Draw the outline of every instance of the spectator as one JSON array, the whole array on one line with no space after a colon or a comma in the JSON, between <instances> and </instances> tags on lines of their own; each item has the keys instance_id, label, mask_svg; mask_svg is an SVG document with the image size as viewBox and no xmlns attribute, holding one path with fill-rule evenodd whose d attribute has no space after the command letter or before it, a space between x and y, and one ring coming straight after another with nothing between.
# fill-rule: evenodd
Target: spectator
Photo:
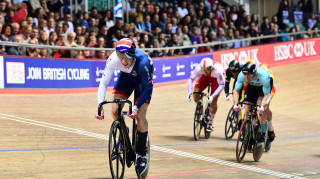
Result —
<instances>
[{"instance_id":1,"label":"spectator","mask_svg":"<svg viewBox=\"0 0 320 179\"><path fill-rule=\"evenodd\" d=\"M150 17L150 15L146 15L144 18L144 21L141 22L141 27L145 32L150 33L151 33L152 28L150 20L151 20Z\"/></svg>"},{"instance_id":2,"label":"spectator","mask_svg":"<svg viewBox=\"0 0 320 179\"><path fill-rule=\"evenodd\" d=\"M44 58L48 56L48 52L46 48L41 48L39 51L38 57L40 57Z\"/></svg>"},{"instance_id":3,"label":"spectator","mask_svg":"<svg viewBox=\"0 0 320 179\"><path fill-rule=\"evenodd\" d=\"M223 28L221 26L218 30L217 36L216 37L216 41L224 42L228 40L226 38L225 36L225 32ZM219 44L216 48L216 50L224 49L226 48L226 44Z\"/></svg>"},{"instance_id":4,"label":"spectator","mask_svg":"<svg viewBox=\"0 0 320 179\"><path fill-rule=\"evenodd\" d=\"M54 26L55 28L55 22L54 18L49 18L48 21L48 25L43 27L43 29L47 34L48 38L50 33L50 32L55 31Z\"/></svg>"},{"instance_id":5,"label":"spectator","mask_svg":"<svg viewBox=\"0 0 320 179\"><path fill-rule=\"evenodd\" d=\"M20 33L20 25L17 23L11 23L12 28L13 32L12 30L12 36L19 35Z\"/></svg>"},{"instance_id":6,"label":"spectator","mask_svg":"<svg viewBox=\"0 0 320 179\"><path fill-rule=\"evenodd\" d=\"M55 28L55 32L58 34L63 33L63 24L59 22L59 23L56 24Z\"/></svg>"},{"instance_id":7,"label":"spectator","mask_svg":"<svg viewBox=\"0 0 320 179\"><path fill-rule=\"evenodd\" d=\"M2 41L12 42L13 41L12 30L13 32L12 27L10 24L6 24L2 27L0 39Z\"/></svg>"},{"instance_id":8,"label":"spectator","mask_svg":"<svg viewBox=\"0 0 320 179\"><path fill-rule=\"evenodd\" d=\"M40 30L40 32L39 41L38 39L39 44L45 45L49 45L48 37L46 32L42 30L41 32Z\"/></svg>"},{"instance_id":9,"label":"spectator","mask_svg":"<svg viewBox=\"0 0 320 179\"><path fill-rule=\"evenodd\" d=\"M97 51L95 58L101 59L105 59L106 57L106 51L104 50L101 50Z\"/></svg>"},{"instance_id":10,"label":"spectator","mask_svg":"<svg viewBox=\"0 0 320 179\"><path fill-rule=\"evenodd\" d=\"M94 6L92 6L91 9L90 17L96 19L100 19L98 20L102 19L102 17L98 12L97 8Z\"/></svg>"},{"instance_id":11,"label":"spectator","mask_svg":"<svg viewBox=\"0 0 320 179\"><path fill-rule=\"evenodd\" d=\"M38 57L39 51L37 48L33 47L27 47L26 52L26 56L34 57ZM30 39L28 43L31 44L37 44L35 39Z\"/></svg>"},{"instance_id":12,"label":"spectator","mask_svg":"<svg viewBox=\"0 0 320 179\"><path fill-rule=\"evenodd\" d=\"M90 36L89 39L89 43L88 41L87 45L84 46L88 47L95 47L96 45L97 40L95 36Z\"/></svg>"},{"instance_id":13,"label":"spectator","mask_svg":"<svg viewBox=\"0 0 320 179\"><path fill-rule=\"evenodd\" d=\"M248 31L248 32L250 35L250 37L258 37L258 34L259 36L257 29L256 31L256 26L254 22L252 22L250 23L250 27ZM258 41L256 40L252 40L251 45L258 45Z\"/></svg>"},{"instance_id":14,"label":"spectator","mask_svg":"<svg viewBox=\"0 0 320 179\"><path fill-rule=\"evenodd\" d=\"M100 48L105 48L106 46L104 37L101 36L97 38L97 45L96 43L95 47Z\"/></svg>"},{"instance_id":15,"label":"spectator","mask_svg":"<svg viewBox=\"0 0 320 179\"><path fill-rule=\"evenodd\" d=\"M236 30L234 34L234 40L238 40L242 38L240 35L240 34L239 30ZM234 44L234 48L238 48L242 47L242 42L240 41L236 41Z\"/></svg>"},{"instance_id":16,"label":"spectator","mask_svg":"<svg viewBox=\"0 0 320 179\"><path fill-rule=\"evenodd\" d=\"M227 29L226 38L229 42L230 41L234 40L234 38L233 29L229 29L231 28ZM235 47L235 43L234 42L230 42L226 44L226 48L229 49L234 48Z\"/></svg>"},{"instance_id":17,"label":"spectator","mask_svg":"<svg viewBox=\"0 0 320 179\"><path fill-rule=\"evenodd\" d=\"M167 43L167 46L170 47L176 47L180 46L178 42L178 39L177 34L173 34L172 33L171 38ZM179 53L180 49L171 49L168 51L168 55L170 56L175 55L179 55Z\"/></svg>"},{"instance_id":18,"label":"spectator","mask_svg":"<svg viewBox=\"0 0 320 179\"><path fill-rule=\"evenodd\" d=\"M150 57L161 57L165 56L165 53L161 50L154 50L150 53ZM160 47L159 42L157 39L154 39L152 44L154 48L159 48Z\"/></svg>"},{"instance_id":19,"label":"spectator","mask_svg":"<svg viewBox=\"0 0 320 179\"><path fill-rule=\"evenodd\" d=\"M111 10L106 10L104 17L100 19L99 24L98 28L99 27L100 29L103 25L104 26L108 29L113 26L114 26L114 22L112 16Z\"/></svg>"},{"instance_id":20,"label":"spectator","mask_svg":"<svg viewBox=\"0 0 320 179\"><path fill-rule=\"evenodd\" d=\"M316 18L314 13L312 13L311 12L310 17L308 20L308 26L311 30L313 28L316 23Z\"/></svg>"},{"instance_id":21,"label":"spectator","mask_svg":"<svg viewBox=\"0 0 320 179\"><path fill-rule=\"evenodd\" d=\"M28 25L26 25L22 27L22 33L20 35L22 44L23 43L28 43L31 38L32 27Z\"/></svg>"},{"instance_id":22,"label":"spectator","mask_svg":"<svg viewBox=\"0 0 320 179\"><path fill-rule=\"evenodd\" d=\"M83 36L79 36L77 40L77 43L78 47L85 47L85 37Z\"/></svg>"},{"instance_id":23,"label":"spectator","mask_svg":"<svg viewBox=\"0 0 320 179\"><path fill-rule=\"evenodd\" d=\"M64 20L59 22L63 23L67 23L68 25L68 30L65 32L73 32L74 31L74 27L72 22L71 21L71 17L70 13L66 13L65 15L64 13Z\"/></svg>"},{"instance_id":24,"label":"spectator","mask_svg":"<svg viewBox=\"0 0 320 179\"><path fill-rule=\"evenodd\" d=\"M64 0L50 0L48 1L47 2L47 7L49 11L54 12L55 12L59 11L64 4Z\"/></svg>"},{"instance_id":25,"label":"spectator","mask_svg":"<svg viewBox=\"0 0 320 179\"><path fill-rule=\"evenodd\" d=\"M290 33L289 30L290 30L288 25L285 25L283 30L281 30L280 34L283 34ZM284 36L282 36L280 37L281 41L286 42L284 41L289 41L290 39L288 35Z\"/></svg>"},{"instance_id":26,"label":"spectator","mask_svg":"<svg viewBox=\"0 0 320 179\"><path fill-rule=\"evenodd\" d=\"M181 4L181 6L177 8L177 10L179 14L181 17L182 18L183 18L188 14L187 3L186 1L182 1Z\"/></svg>"},{"instance_id":27,"label":"spectator","mask_svg":"<svg viewBox=\"0 0 320 179\"><path fill-rule=\"evenodd\" d=\"M8 55L21 55L23 54L21 48L22 47L15 46L11 46L9 47L8 47L6 51ZM15 35L14 38L13 42L21 43L21 37L19 35ZM0 52L4 50L5 50L3 47L0 51Z\"/></svg>"},{"instance_id":28,"label":"spectator","mask_svg":"<svg viewBox=\"0 0 320 179\"><path fill-rule=\"evenodd\" d=\"M36 42L38 40L39 34L39 29L36 27L32 28L32 29L30 37L32 39L37 39Z\"/></svg>"}]
</instances>

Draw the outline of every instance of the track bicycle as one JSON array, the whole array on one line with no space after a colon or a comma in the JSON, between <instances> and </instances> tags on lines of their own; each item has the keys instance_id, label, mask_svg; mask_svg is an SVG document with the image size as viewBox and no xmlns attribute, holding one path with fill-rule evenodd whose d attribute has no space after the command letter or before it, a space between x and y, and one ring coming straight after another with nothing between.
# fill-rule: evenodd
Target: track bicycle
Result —
<instances>
[{"instance_id":1,"label":"track bicycle","mask_svg":"<svg viewBox=\"0 0 320 179\"><path fill-rule=\"evenodd\" d=\"M236 147L236 158L238 162L241 162L245 156L247 151L252 151L253 153L253 157L256 162L260 159L263 153L264 148L266 140L262 143L257 141L260 134L260 122L258 119L257 112L257 108L259 105L254 104L245 102L241 102L237 104L242 104L249 105L251 109L250 110L247 120L243 121L238 136ZM267 133L267 129L265 135L268 136Z\"/></svg>"},{"instance_id":2,"label":"track bicycle","mask_svg":"<svg viewBox=\"0 0 320 179\"><path fill-rule=\"evenodd\" d=\"M210 116L209 114L210 108L210 104L207 102L210 96L210 87L211 85L208 86L208 91L207 93L199 92L194 92L189 95L198 94L200 95L200 99L197 103L195 112L194 117L194 138L196 141L199 140L200 136L201 130L204 129L205 138L207 139L210 138L211 132L206 131L206 130ZM206 96L207 98L207 100L205 106L205 112L203 115L203 97Z\"/></svg>"},{"instance_id":3,"label":"track bicycle","mask_svg":"<svg viewBox=\"0 0 320 179\"><path fill-rule=\"evenodd\" d=\"M126 103L129 105L129 113L132 114L132 102L126 99L115 99L113 100L107 100L100 103L98 107L98 114L101 115L103 105L110 103L115 103L118 105L117 120L113 121L113 122L110 128L108 149L109 155L109 164L112 178L117 179L124 178L125 168L125 164L129 169L134 162L135 164L136 156L137 130L136 119L133 119L132 132L131 141L129 134L129 129L126 124L124 116L128 113L122 110L123 105ZM150 161L150 144L149 137L147 137L147 144L146 142L147 153ZM148 171L149 165L145 172L145 176L140 176L137 170L136 171L138 178L146 178Z\"/></svg>"},{"instance_id":4,"label":"track bicycle","mask_svg":"<svg viewBox=\"0 0 320 179\"><path fill-rule=\"evenodd\" d=\"M240 128L242 123L240 122L243 121L243 116L242 111L240 106L238 113L233 110L233 104L229 111L226 119L225 128L225 136L226 140L232 139L236 131L237 132ZM232 94L234 93L230 93L228 94Z\"/></svg>"}]
</instances>

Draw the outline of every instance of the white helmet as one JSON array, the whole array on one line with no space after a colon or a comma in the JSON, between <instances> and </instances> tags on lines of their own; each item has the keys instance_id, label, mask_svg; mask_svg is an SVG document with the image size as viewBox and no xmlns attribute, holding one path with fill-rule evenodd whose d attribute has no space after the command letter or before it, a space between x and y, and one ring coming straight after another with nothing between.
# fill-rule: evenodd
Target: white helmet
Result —
<instances>
[{"instance_id":1,"label":"white helmet","mask_svg":"<svg viewBox=\"0 0 320 179\"><path fill-rule=\"evenodd\" d=\"M210 58L203 58L200 63L201 69L204 70L211 70L213 67L213 60Z\"/></svg>"}]
</instances>

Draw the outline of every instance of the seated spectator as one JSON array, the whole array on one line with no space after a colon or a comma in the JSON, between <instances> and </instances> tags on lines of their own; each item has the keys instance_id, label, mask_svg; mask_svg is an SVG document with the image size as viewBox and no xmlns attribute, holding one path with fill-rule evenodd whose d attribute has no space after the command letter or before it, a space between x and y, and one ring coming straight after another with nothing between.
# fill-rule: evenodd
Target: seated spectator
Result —
<instances>
[{"instance_id":1,"label":"seated spectator","mask_svg":"<svg viewBox=\"0 0 320 179\"><path fill-rule=\"evenodd\" d=\"M227 41L227 40L224 33L225 33L223 28L220 27L218 30L217 36L216 37L216 41L218 41L222 42ZM226 44L219 44L216 48L215 50L219 50L224 49L226 48Z\"/></svg>"},{"instance_id":2,"label":"seated spectator","mask_svg":"<svg viewBox=\"0 0 320 179\"><path fill-rule=\"evenodd\" d=\"M12 26L9 24L4 24L2 29L1 31L0 40L3 41L11 42L13 41L12 30Z\"/></svg>"},{"instance_id":3,"label":"seated spectator","mask_svg":"<svg viewBox=\"0 0 320 179\"><path fill-rule=\"evenodd\" d=\"M23 55L21 47L15 46L12 46L8 47L6 52L7 52L8 55ZM21 37L19 35L15 35L14 38L13 42L21 43ZM4 50L4 48L2 48L2 50L0 52Z\"/></svg>"},{"instance_id":4,"label":"seated spectator","mask_svg":"<svg viewBox=\"0 0 320 179\"><path fill-rule=\"evenodd\" d=\"M27 47L26 52L26 56L34 57L38 57L39 51L37 48L33 47ZM28 43L31 44L36 44L36 40L34 39L30 39Z\"/></svg>"},{"instance_id":5,"label":"seated spectator","mask_svg":"<svg viewBox=\"0 0 320 179\"><path fill-rule=\"evenodd\" d=\"M283 30L281 30L280 34L283 34L290 33L289 30L290 30L288 25L285 25ZM290 39L288 35L284 35L286 36L282 36L280 37L281 41L286 42L284 41L289 41Z\"/></svg>"},{"instance_id":6,"label":"seated spectator","mask_svg":"<svg viewBox=\"0 0 320 179\"><path fill-rule=\"evenodd\" d=\"M17 23L11 23L12 28L13 32L12 30L12 36L19 35L20 33L20 25Z\"/></svg>"},{"instance_id":7,"label":"seated spectator","mask_svg":"<svg viewBox=\"0 0 320 179\"><path fill-rule=\"evenodd\" d=\"M228 41L234 40L234 37L233 30L229 28L227 31L226 38ZM234 48L235 44L234 42L230 42L226 44L226 48L229 49Z\"/></svg>"},{"instance_id":8,"label":"seated spectator","mask_svg":"<svg viewBox=\"0 0 320 179\"><path fill-rule=\"evenodd\" d=\"M40 33L39 39L38 40L39 44L46 45L50 44L49 43L48 39L47 34L44 30L41 30Z\"/></svg>"},{"instance_id":9,"label":"seated spectator","mask_svg":"<svg viewBox=\"0 0 320 179\"><path fill-rule=\"evenodd\" d=\"M310 18L308 20L308 28L312 29L316 23L317 23L316 18L314 13L311 13Z\"/></svg>"},{"instance_id":10,"label":"seated spectator","mask_svg":"<svg viewBox=\"0 0 320 179\"><path fill-rule=\"evenodd\" d=\"M242 38L240 35L240 34L239 30L236 30L234 34L234 40L238 40ZM234 44L234 48L238 48L242 47L242 42L240 41L236 41Z\"/></svg>"},{"instance_id":11,"label":"seated spectator","mask_svg":"<svg viewBox=\"0 0 320 179\"><path fill-rule=\"evenodd\" d=\"M165 53L161 50L154 50L150 53L150 57L161 57L165 56ZM160 46L158 40L159 39L154 39L152 44L154 48L159 48Z\"/></svg>"},{"instance_id":12,"label":"seated spectator","mask_svg":"<svg viewBox=\"0 0 320 179\"><path fill-rule=\"evenodd\" d=\"M41 48L39 51L38 57L43 57L44 58L48 56L47 49L45 48Z\"/></svg>"},{"instance_id":13,"label":"seated spectator","mask_svg":"<svg viewBox=\"0 0 320 179\"><path fill-rule=\"evenodd\" d=\"M89 38L89 42L84 46L88 47L95 47L96 45L97 40L95 36L90 36Z\"/></svg>"},{"instance_id":14,"label":"seated spectator","mask_svg":"<svg viewBox=\"0 0 320 179\"><path fill-rule=\"evenodd\" d=\"M100 50L96 52L96 54L95 58L101 59L105 59L106 58L106 54L105 50Z\"/></svg>"},{"instance_id":15,"label":"seated spectator","mask_svg":"<svg viewBox=\"0 0 320 179\"><path fill-rule=\"evenodd\" d=\"M75 36L76 36L75 32L69 32L67 35L67 40L64 41L65 46L72 47L77 47L78 46L75 41Z\"/></svg>"}]
</instances>

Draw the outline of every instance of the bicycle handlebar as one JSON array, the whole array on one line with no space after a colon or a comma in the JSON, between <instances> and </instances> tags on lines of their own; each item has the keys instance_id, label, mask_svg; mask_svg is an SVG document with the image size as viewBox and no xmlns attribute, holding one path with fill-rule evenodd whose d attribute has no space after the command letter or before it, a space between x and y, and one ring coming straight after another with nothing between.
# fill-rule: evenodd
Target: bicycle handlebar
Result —
<instances>
[{"instance_id":1,"label":"bicycle handlebar","mask_svg":"<svg viewBox=\"0 0 320 179\"><path fill-rule=\"evenodd\" d=\"M130 100L124 99L116 99L112 100L108 100L101 102L98 106L98 115L101 116L101 113L102 107L104 104L113 103L118 103L116 104L121 105L123 103L128 103L129 105L129 112L131 115L132 111L132 102Z\"/></svg>"},{"instance_id":2,"label":"bicycle handlebar","mask_svg":"<svg viewBox=\"0 0 320 179\"><path fill-rule=\"evenodd\" d=\"M243 104L248 105L252 107L259 107L261 106L256 104L243 101L240 101L236 104Z\"/></svg>"}]
</instances>

